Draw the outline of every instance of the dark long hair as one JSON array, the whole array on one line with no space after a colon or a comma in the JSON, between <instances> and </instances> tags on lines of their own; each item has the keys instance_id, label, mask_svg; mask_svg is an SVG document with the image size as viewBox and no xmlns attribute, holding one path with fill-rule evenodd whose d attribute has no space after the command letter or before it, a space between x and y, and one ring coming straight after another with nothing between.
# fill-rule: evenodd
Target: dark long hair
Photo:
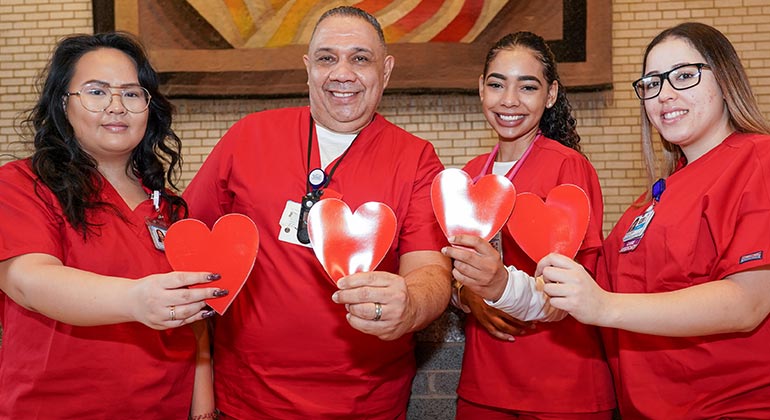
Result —
<instances>
[{"instance_id":1,"label":"dark long hair","mask_svg":"<svg viewBox=\"0 0 770 420\"><path fill-rule=\"evenodd\" d=\"M557 69L555 57L543 38L531 32L522 31L504 35L489 51L486 57L483 75L486 79L489 65L501 50L512 50L518 47L523 47L531 50L543 66L543 76L549 86L556 80L558 87L558 95L552 107L546 108L540 121L539 128L545 136L575 150L580 151L580 138L576 129L576 120L572 115L572 108L566 96L565 89L560 80Z\"/></svg>"},{"instance_id":2,"label":"dark long hair","mask_svg":"<svg viewBox=\"0 0 770 420\"><path fill-rule=\"evenodd\" d=\"M144 186L152 190L159 190L163 199L167 200L170 210L167 216L172 221L187 215L187 204L177 195L168 193L167 188L176 190L175 181L181 168L181 141L171 128L173 105L158 91L159 81L158 74L149 63L143 47L132 35L118 31L93 35L72 35L61 40L57 45L50 60L39 78L40 95L36 104L29 112L23 124L34 132L34 151L31 159L32 169L41 183L50 189L59 201L68 222L85 236L94 225L88 218L88 211L111 206L98 198L104 182L97 170L97 162L80 147L65 113L65 96L79 60L85 53L104 48L116 49L128 55L136 65L139 82L151 94L146 131L139 145L132 151L128 170L141 179Z\"/></svg>"}]
</instances>

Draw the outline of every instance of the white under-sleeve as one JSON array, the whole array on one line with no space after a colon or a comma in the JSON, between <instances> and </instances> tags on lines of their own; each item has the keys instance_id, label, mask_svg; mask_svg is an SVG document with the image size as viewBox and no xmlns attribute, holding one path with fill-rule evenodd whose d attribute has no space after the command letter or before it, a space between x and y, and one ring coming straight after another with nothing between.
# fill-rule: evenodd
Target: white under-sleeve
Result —
<instances>
[{"instance_id":1,"label":"white under-sleeve","mask_svg":"<svg viewBox=\"0 0 770 420\"><path fill-rule=\"evenodd\" d=\"M524 321L539 321L550 322L562 320L566 317L567 312L552 307L549 302L549 298L543 291L544 282L542 277L535 278L512 266L507 266L508 276L506 287L501 297L495 302L483 299L490 306L503 311L515 318Z\"/></svg>"}]
</instances>

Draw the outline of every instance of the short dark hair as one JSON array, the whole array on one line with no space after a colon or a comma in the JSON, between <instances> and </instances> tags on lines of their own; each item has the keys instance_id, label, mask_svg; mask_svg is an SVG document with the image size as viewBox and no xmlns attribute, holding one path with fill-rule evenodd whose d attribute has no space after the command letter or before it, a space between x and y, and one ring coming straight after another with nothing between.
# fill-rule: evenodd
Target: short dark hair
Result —
<instances>
[{"instance_id":1,"label":"short dark hair","mask_svg":"<svg viewBox=\"0 0 770 420\"><path fill-rule=\"evenodd\" d=\"M362 9L351 6L339 6L323 13L317 22L312 34L311 39L320 23L327 18L335 16L355 17L360 18L366 21L375 29L382 44L384 47L386 44L384 34L381 26L374 16Z\"/></svg>"},{"instance_id":2,"label":"short dark hair","mask_svg":"<svg viewBox=\"0 0 770 420\"><path fill-rule=\"evenodd\" d=\"M140 178L146 187L160 192L172 205L172 218L186 206L180 197L166 193L166 184L175 189L174 182L181 167L181 141L171 128L173 105L159 92L159 76L149 62L143 46L133 35L121 32L111 32L92 35L80 34L67 36L58 42L47 65L39 77L40 93L38 100L23 122L34 134L34 151L32 157L32 168L39 180L55 194L69 223L85 235L91 226L86 215L87 210L107 206L98 199L102 184L98 175L96 161L81 148L66 115L66 94L77 64L85 53L101 49L116 49L126 54L135 63L139 82L151 95L146 131L140 143L132 152L129 163L131 171Z\"/></svg>"}]
</instances>

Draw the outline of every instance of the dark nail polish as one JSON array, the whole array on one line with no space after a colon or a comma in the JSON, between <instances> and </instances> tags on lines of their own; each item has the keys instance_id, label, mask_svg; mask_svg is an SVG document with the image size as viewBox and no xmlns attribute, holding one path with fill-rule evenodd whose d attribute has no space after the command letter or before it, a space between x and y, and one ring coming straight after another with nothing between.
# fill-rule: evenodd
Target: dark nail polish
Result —
<instances>
[{"instance_id":1,"label":"dark nail polish","mask_svg":"<svg viewBox=\"0 0 770 420\"><path fill-rule=\"evenodd\" d=\"M225 296L230 293L229 292L227 289L218 289L213 293L214 297L221 297Z\"/></svg>"},{"instance_id":2,"label":"dark nail polish","mask_svg":"<svg viewBox=\"0 0 770 420\"><path fill-rule=\"evenodd\" d=\"M213 281L215 280L219 280L221 277L221 275L217 273L213 273L206 276L207 280Z\"/></svg>"},{"instance_id":3,"label":"dark nail polish","mask_svg":"<svg viewBox=\"0 0 770 420\"><path fill-rule=\"evenodd\" d=\"M208 310L210 311L203 312L202 317L204 319L209 318L214 316L216 312L213 310Z\"/></svg>"}]
</instances>

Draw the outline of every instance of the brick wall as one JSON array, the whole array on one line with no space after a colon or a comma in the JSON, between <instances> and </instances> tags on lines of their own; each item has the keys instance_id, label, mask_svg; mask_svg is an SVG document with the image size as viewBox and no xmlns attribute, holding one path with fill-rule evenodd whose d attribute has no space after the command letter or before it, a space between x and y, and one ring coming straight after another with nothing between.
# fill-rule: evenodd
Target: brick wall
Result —
<instances>
[{"instance_id":1,"label":"brick wall","mask_svg":"<svg viewBox=\"0 0 770 420\"><path fill-rule=\"evenodd\" d=\"M770 113L770 86L770 0L651 1L640 3L633 0L613 0L613 48L614 90L602 95L571 95L584 149L599 173L605 197L605 230L609 229L630 201L643 190L645 182L639 157L638 102L628 84L639 75L641 55L647 42L662 29L684 20L697 20L714 25L726 33L737 48L751 77L754 89L765 112ZM10 160L9 153L21 154L17 126L19 113L31 106L35 98L34 79L43 66L55 41L64 34L92 31L91 2L87 0L3 0L0 6L0 164ZM399 125L433 142L446 166L460 166L474 155L488 150L495 139L480 113L476 96L453 95L397 96L385 95L380 112ZM235 121L248 112L289 105L305 104L304 100L174 100L179 109L174 127L184 142L185 171L181 186L186 185L221 134Z\"/></svg>"},{"instance_id":2,"label":"brick wall","mask_svg":"<svg viewBox=\"0 0 770 420\"><path fill-rule=\"evenodd\" d=\"M614 90L603 94L584 94L571 96L576 111L583 147L599 173L605 198L605 229L609 229L624 209L643 189L645 183L639 153L639 106L629 83L638 77L643 48L660 30L685 20L696 20L716 26L730 38L738 50L752 80L753 88L765 113L770 113L770 57L770 0L716 0L658 1L613 0L612 41ZM0 7L0 164L24 153L16 127L19 113L31 106L35 98L34 80L37 73L43 67L56 40L65 34L92 31L90 0L2 0ZM479 111L478 98L472 95L451 95L387 96L383 99L380 111L391 120L434 144L446 166L460 166L471 157L488 150L495 140ZM415 382L411 418L444 418L453 414L452 393L457 377L462 337L457 335L457 316L448 313L430 330L421 335L420 358L423 367ZM269 108L305 104L303 99L286 100L174 100L179 109L174 126L184 143L185 170L182 187L190 180L211 148L230 125L246 113Z\"/></svg>"}]
</instances>

